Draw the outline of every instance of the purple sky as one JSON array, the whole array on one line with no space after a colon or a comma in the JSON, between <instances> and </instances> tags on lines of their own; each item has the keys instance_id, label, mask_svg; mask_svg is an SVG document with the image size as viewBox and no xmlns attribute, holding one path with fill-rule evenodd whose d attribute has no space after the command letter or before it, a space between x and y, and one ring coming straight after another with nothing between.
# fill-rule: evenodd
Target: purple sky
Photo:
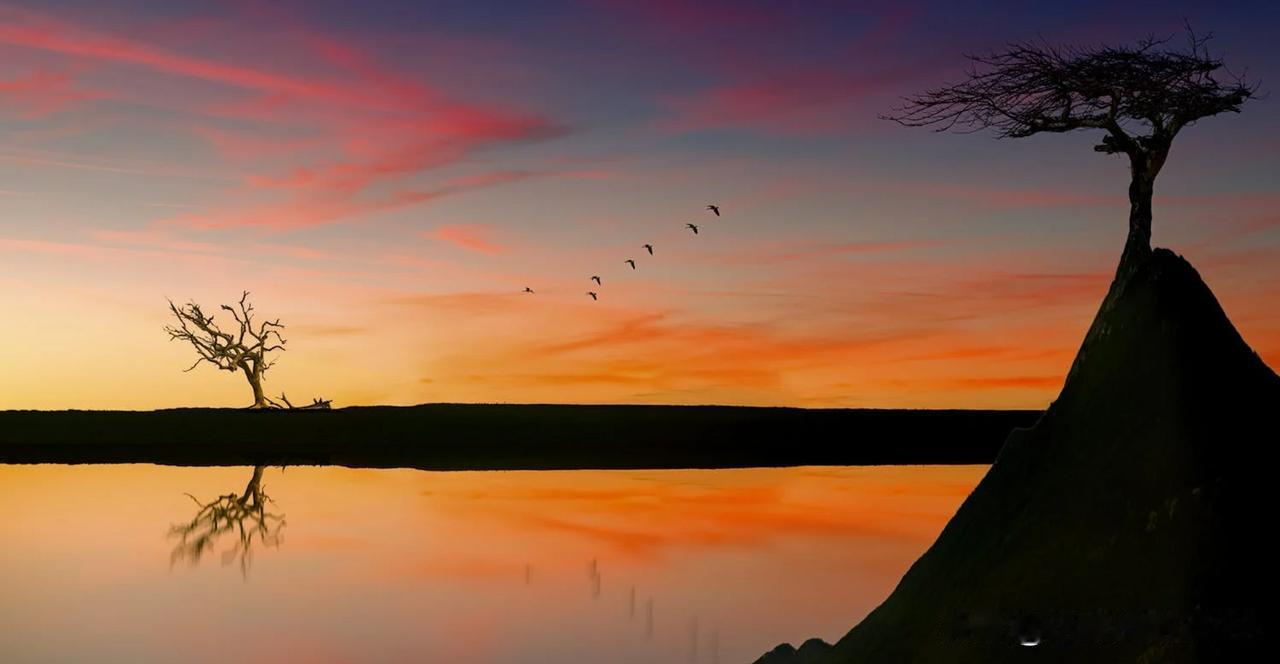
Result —
<instances>
[{"instance_id":1,"label":"purple sky","mask_svg":"<svg viewBox=\"0 0 1280 664\"><path fill-rule=\"evenodd\" d=\"M345 403L448 401L702 402L869 406L1044 406L1055 393L1105 288L1125 234L1126 164L1092 152L1089 133L1007 140L906 129L877 119L901 95L961 76L964 52L983 52L1017 39L1086 44L1178 33L1184 20L1216 35L1213 48L1267 84L1280 62L1273 34L1280 12L1273 3L1062 3L601 2L387 2L183 3L163 2L0 2L0 309L9 313L0 342L0 407L146 407L243 401L244 386L213 372L180 373L187 351L164 341L164 297L223 302L251 289L261 309L290 323L292 349L270 377L270 389L322 393ZM1280 360L1280 217L1276 162L1280 121L1274 102L1263 98L1238 115L1208 119L1181 135L1157 187L1154 241L1189 256L1250 341L1274 367ZM712 201L724 207L719 220L702 208Z\"/></svg>"}]
</instances>

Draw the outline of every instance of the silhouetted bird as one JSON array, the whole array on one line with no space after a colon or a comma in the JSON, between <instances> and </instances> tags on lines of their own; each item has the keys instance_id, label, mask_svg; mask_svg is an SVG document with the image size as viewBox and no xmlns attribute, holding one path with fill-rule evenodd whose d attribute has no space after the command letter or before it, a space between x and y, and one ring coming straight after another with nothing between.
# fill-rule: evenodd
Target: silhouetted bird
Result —
<instances>
[{"instance_id":1,"label":"silhouetted bird","mask_svg":"<svg viewBox=\"0 0 1280 664\"><path fill-rule=\"evenodd\" d=\"M687 222L686 227L692 230L692 231L695 235L698 234L698 226L692 223L688 223Z\"/></svg>"},{"instance_id":2,"label":"silhouetted bird","mask_svg":"<svg viewBox=\"0 0 1280 664\"><path fill-rule=\"evenodd\" d=\"M634 260L632 259L626 259L625 263L629 264L634 271L636 268L636 264Z\"/></svg>"},{"instance_id":3,"label":"silhouetted bird","mask_svg":"<svg viewBox=\"0 0 1280 664\"><path fill-rule=\"evenodd\" d=\"M649 255L653 255L653 246L650 244L645 244L641 246L646 249L648 251Z\"/></svg>"},{"instance_id":4,"label":"silhouetted bird","mask_svg":"<svg viewBox=\"0 0 1280 664\"><path fill-rule=\"evenodd\" d=\"M585 294L588 294L593 300L594 301L598 300L598 294L595 292L588 292Z\"/></svg>"},{"instance_id":5,"label":"silhouetted bird","mask_svg":"<svg viewBox=\"0 0 1280 664\"><path fill-rule=\"evenodd\" d=\"M601 285L601 278L598 276L593 276L589 278L597 283L597 285Z\"/></svg>"},{"instance_id":6,"label":"silhouetted bird","mask_svg":"<svg viewBox=\"0 0 1280 664\"><path fill-rule=\"evenodd\" d=\"M710 204L706 206L707 210L714 212L717 217L721 216L720 215L720 210L718 205Z\"/></svg>"},{"instance_id":7,"label":"silhouetted bird","mask_svg":"<svg viewBox=\"0 0 1280 664\"><path fill-rule=\"evenodd\" d=\"M523 292L528 293L534 293L533 289L532 289L529 287L525 287Z\"/></svg>"}]
</instances>

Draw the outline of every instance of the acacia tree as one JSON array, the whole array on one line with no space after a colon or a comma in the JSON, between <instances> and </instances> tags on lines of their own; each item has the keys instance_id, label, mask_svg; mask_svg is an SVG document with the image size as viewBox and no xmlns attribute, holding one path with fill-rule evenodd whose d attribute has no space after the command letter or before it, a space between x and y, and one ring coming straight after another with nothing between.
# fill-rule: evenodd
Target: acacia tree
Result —
<instances>
[{"instance_id":1,"label":"acacia tree","mask_svg":"<svg viewBox=\"0 0 1280 664\"><path fill-rule=\"evenodd\" d=\"M1131 169L1129 231L1119 270L1135 265L1150 253L1153 183L1164 165L1174 138L1181 130L1200 119L1229 111L1238 113L1243 103L1257 95L1257 87L1227 70L1222 60L1210 54L1206 45L1212 35L1198 36L1188 27L1185 47L1174 48L1168 39L1146 38L1134 46L1058 47L1041 44L1014 44L1003 52L985 56L968 56L971 63L967 80L905 98L904 105L885 117L906 126L929 126L938 131L957 130L972 132L992 128L999 137L1020 138L1042 133L1059 133L1093 128L1105 132L1095 151L1127 155Z\"/></svg>"},{"instance_id":2,"label":"acacia tree","mask_svg":"<svg viewBox=\"0 0 1280 664\"><path fill-rule=\"evenodd\" d=\"M278 320L255 322L254 308L247 300L250 292L244 291L236 307L221 305L220 309L229 312L239 329L224 331L215 321L213 315L206 315L198 304L190 302L180 307L169 301L169 307L178 324L166 326L165 330L172 340L186 341L194 347L199 357L186 371L190 371L206 361L221 370L242 373L252 388L254 399L251 408L269 408L275 405L265 396L262 386L262 375L273 366L278 358L269 358L267 354L285 350L285 340L279 332L285 327Z\"/></svg>"}]
</instances>

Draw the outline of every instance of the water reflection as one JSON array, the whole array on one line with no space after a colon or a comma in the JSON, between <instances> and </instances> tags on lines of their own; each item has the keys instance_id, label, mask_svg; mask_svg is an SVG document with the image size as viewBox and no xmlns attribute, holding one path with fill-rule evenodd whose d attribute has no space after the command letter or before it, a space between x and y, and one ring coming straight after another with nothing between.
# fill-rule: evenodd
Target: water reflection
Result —
<instances>
[{"instance_id":1,"label":"water reflection","mask_svg":"<svg viewBox=\"0 0 1280 664\"><path fill-rule=\"evenodd\" d=\"M367 661L438 661L459 664L747 662L783 641L838 637L887 595L985 471L981 467L810 468L664 471L434 472L332 468L183 468L148 466L0 466L0 588L0 661L168 661L176 651L192 662ZM261 555L287 532L289 544ZM221 555L226 567L206 562Z\"/></svg>"},{"instance_id":2,"label":"water reflection","mask_svg":"<svg viewBox=\"0 0 1280 664\"><path fill-rule=\"evenodd\" d=\"M590 585L592 598L597 600L600 596L602 587L602 580L597 559L592 559L588 566L588 581Z\"/></svg>"},{"instance_id":3,"label":"water reflection","mask_svg":"<svg viewBox=\"0 0 1280 664\"><path fill-rule=\"evenodd\" d=\"M168 536L178 541L170 555L170 566L185 561L192 565L198 564L203 556L213 550L220 540L228 539L232 545L221 553L221 563L226 566L234 562L239 565L242 575L247 577L255 546L279 547L286 522L284 515L267 511L267 506L276 504L265 491L262 481L264 466L255 466L248 484L240 494L232 493L222 495L209 502L203 502L190 493L185 494L199 507L195 515L189 522L171 525Z\"/></svg>"}]
</instances>

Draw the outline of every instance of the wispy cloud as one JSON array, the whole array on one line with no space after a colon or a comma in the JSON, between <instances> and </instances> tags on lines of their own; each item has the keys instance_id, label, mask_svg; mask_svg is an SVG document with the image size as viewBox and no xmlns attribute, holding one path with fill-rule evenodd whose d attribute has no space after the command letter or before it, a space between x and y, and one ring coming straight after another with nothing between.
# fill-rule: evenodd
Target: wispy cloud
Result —
<instances>
[{"instance_id":1,"label":"wispy cloud","mask_svg":"<svg viewBox=\"0 0 1280 664\"><path fill-rule=\"evenodd\" d=\"M79 105L84 102L107 98L109 94L100 90L89 90L76 87L71 73L39 70L14 79L0 80L0 99L7 101L5 106L17 110L19 116L28 119L42 117L57 113Z\"/></svg>"},{"instance_id":2,"label":"wispy cloud","mask_svg":"<svg viewBox=\"0 0 1280 664\"><path fill-rule=\"evenodd\" d=\"M159 167L143 167L114 164L107 158L90 158L83 156L62 155L39 151L8 151L0 153L0 161L30 166L58 168L125 175L138 175L152 177L172 177L206 179L216 179L215 175L195 173L187 169Z\"/></svg>"},{"instance_id":3,"label":"wispy cloud","mask_svg":"<svg viewBox=\"0 0 1280 664\"><path fill-rule=\"evenodd\" d=\"M473 252L489 255L499 254L503 248L491 240L492 228L486 225L476 224L449 224L439 226L423 235L427 238L451 244Z\"/></svg>"},{"instance_id":4,"label":"wispy cloud","mask_svg":"<svg viewBox=\"0 0 1280 664\"><path fill-rule=\"evenodd\" d=\"M188 80L188 85L218 86L193 95L197 99L213 95L236 100L187 107L189 131L235 161L229 166L255 168L250 158L270 156L292 163L275 165L273 171L242 173L239 186L219 197L228 202L204 212L176 217L170 222L204 228L255 226L282 230L329 223L427 202L456 191L520 179L499 174L487 183L449 183L430 190L408 181L415 175L460 161L479 148L496 144L539 140L562 135L564 127L526 112L496 104L479 105L463 102L378 60L351 40L320 33L301 23L279 26L279 38L267 41L292 56L308 54L313 65L305 70L272 66L270 58L248 66L229 56L198 55L30 10L7 9L0 12L0 44L49 52L101 66L125 66ZM83 163L79 161L7 155L34 164L139 175L130 167ZM54 92L71 84L68 76L46 76L4 85L14 89L42 88L46 105L54 104ZM285 124L304 135L284 138L250 130L253 126ZM230 129L207 122L212 117L248 123L249 129ZM183 101L149 100L183 112ZM220 29L239 32L247 27L227 23Z\"/></svg>"},{"instance_id":5,"label":"wispy cloud","mask_svg":"<svg viewBox=\"0 0 1280 664\"><path fill-rule=\"evenodd\" d=\"M814 242L793 242L779 241L763 242L756 246L741 247L729 252L710 254L709 259L727 264L740 265L761 265L794 262L828 260L851 256L899 253L944 246L950 243L934 240L899 240L893 241L839 242L820 243Z\"/></svg>"},{"instance_id":6,"label":"wispy cloud","mask_svg":"<svg viewBox=\"0 0 1280 664\"><path fill-rule=\"evenodd\" d=\"M659 128L677 132L732 129L777 134L837 134L875 114L854 112L860 104L936 67L927 49L908 57L888 59L876 57L886 46L902 36L916 14L910 7L863 5L845 7L837 13L841 20L855 20L863 26L859 34L835 47L817 51L825 54L799 57L785 49L743 47L737 41L715 42L719 52L695 58L704 64L713 83L692 91L666 95L659 100L666 112L658 121ZM660 4L647 10L654 18L669 24L673 15L687 16L679 20L684 29L694 32L695 41L722 39L732 31L714 17L719 13L759 34L783 29L795 39L823 40L825 25L813 15L776 6L771 10L726 6L687 12Z\"/></svg>"}]
</instances>

